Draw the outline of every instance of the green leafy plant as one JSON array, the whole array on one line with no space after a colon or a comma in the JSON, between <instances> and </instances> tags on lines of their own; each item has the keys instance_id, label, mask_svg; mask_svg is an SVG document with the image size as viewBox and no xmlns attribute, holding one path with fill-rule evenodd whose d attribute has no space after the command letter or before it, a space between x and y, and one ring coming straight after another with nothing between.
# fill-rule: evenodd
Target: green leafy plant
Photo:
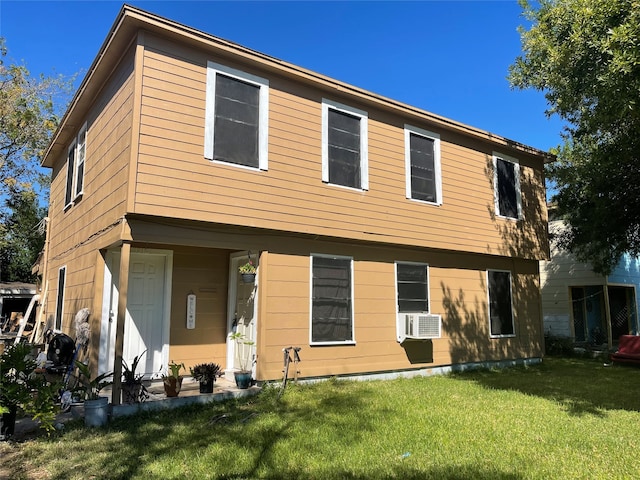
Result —
<instances>
[{"instance_id":1,"label":"green leafy plant","mask_svg":"<svg viewBox=\"0 0 640 480\"><path fill-rule=\"evenodd\" d=\"M252 346L255 345L255 342L247 339L247 338L243 333L239 332L235 332L231 334L230 333L229 338L235 342L236 346L236 354L239 361L240 368L242 372L247 372L251 370L250 366L252 365L251 357L252 353Z\"/></svg>"},{"instance_id":2,"label":"green leafy plant","mask_svg":"<svg viewBox=\"0 0 640 480\"><path fill-rule=\"evenodd\" d=\"M215 381L215 378L221 373L221 368L219 364L213 363L204 363L193 366L190 370L191 375L196 381L203 382Z\"/></svg>"},{"instance_id":3,"label":"green leafy plant","mask_svg":"<svg viewBox=\"0 0 640 480\"><path fill-rule=\"evenodd\" d=\"M122 388L123 402L126 403L141 403L149 398L147 387L143 384L144 373L137 373L136 371L140 361L146 352L146 350L134 358L130 367L123 358Z\"/></svg>"},{"instance_id":4,"label":"green leafy plant","mask_svg":"<svg viewBox=\"0 0 640 480\"><path fill-rule=\"evenodd\" d=\"M42 374L36 373L37 363L31 354L33 349L30 344L21 343L9 346L0 356L0 413L6 413L22 408L27 415L40 422L41 426L49 432L54 430L53 424L57 410L55 402L59 385L52 382L48 382Z\"/></svg>"},{"instance_id":5,"label":"green leafy plant","mask_svg":"<svg viewBox=\"0 0 640 480\"><path fill-rule=\"evenodd\" d=\"M136 371L139 363L142 357L146 353L146 349L144 352L134 358L130 367L123 358L122 364L123 370L122 376L122 380L124 384L136 384L141 383L145 373L137 373Z\"/></svg>"},{"instance_id":6,"label":"green leafy plant","mask_svg":"<svg viewBox=\"0 0 640 480\"><path fill-rule=\"evenodd\" d=\"M181 378L180 371L185 368L185 367L184 363L179 363L171 362L168 366L168 370L167 375L163 374L163 379L172 378L177 378L175 379Z\"/></svg>"},{"instance_id":7,"label":"green leafy plant","mask_svg":"<svg viewBox=\"0 0 640 480\"><path fill-rule=\"evenodd\" d=\"M91 370L88 365L80 361L76 361L75 363L80 373L79 384L74 391L81 394L84 400L95 400L99 398L100 391L104 388L112 384L112 380L108 380L108 378L113 376L113 372L106 372L97 376L92 378Z\"/></svg>"},{"instance_id":8,"label":"green leafy plant","mask_svg":"<svg viewBox=\"0 0 640 480\"><path fill-rule=\"evenodd\" d=\"M256 272L256 267L251 259L248 260L248 261L240 266L239 266L238 270L240 274L255 274Z\"/></svg>"}]
</instances>

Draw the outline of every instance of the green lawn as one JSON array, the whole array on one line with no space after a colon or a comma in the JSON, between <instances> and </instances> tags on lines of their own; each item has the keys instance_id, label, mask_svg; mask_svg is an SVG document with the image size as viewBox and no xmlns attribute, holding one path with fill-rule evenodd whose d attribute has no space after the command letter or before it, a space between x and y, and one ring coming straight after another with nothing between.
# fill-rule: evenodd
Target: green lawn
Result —
<instances>
[{"instance_id":1,"label":"green lawn","mask_svg":"<svg viewBox=\"0 0 640 480\"><path fill-rule=\"evenodd\" d=\"M0 455L6 455L3 466L11 478L96 479L124 478L157 479L181 478L356 479L606 479L639 478L640 472L640 368L606 367L597 360L551 358L536 366L495 371L477 371L447 376L368 382L329 381L310 385L289 386L279 401L273 389L267 389L258 397L238 402L194 407L114 420L106 429L86 430L80 425L68 425L63 435L0 447Z\"/></svg>"}]
</instances>

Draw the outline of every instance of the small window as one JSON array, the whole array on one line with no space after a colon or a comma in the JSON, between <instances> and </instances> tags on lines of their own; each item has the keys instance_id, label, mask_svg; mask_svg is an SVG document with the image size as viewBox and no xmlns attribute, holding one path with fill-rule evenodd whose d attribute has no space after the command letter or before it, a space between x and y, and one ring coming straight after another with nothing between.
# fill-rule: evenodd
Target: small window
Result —
<instances>
[{"instance_id":1,"label":"small window","mask_svg":"<svg viewBox=\"0 0 640 480\"><path fill-rule=\"evenodd\" d=\"M343 257L318 256L311 256L311 304L311 344L354 343L353 310L352 259Z\"/></svg>"},{"instance_id":2,"label":"small window","mask_svg":"<svg viewBox=\"0 0 640 480\"><path fill-rule=\"evenodd\" d=\"M215 161L263 170L267 170L268 122L268 80L208 61L205 124L205 158Z\"/></svg>"},{"instance_id":3,"label":"small window","mask_svg":"<svg viewBox=\"0 0 640 480\"><path fill-rule=\"evenodd\" d=\"M87 123L85 123L69 147L67 155L67 171L65 191L65 203L64 208L66 209L71 207L76 199L83 194L86 153Z\"/></svg>"},{"instance_id":4,"label":"small window","mask_svg":"<svg viewBox=\"0 0 640 480\"><path fill-rule=\"evenodd\" d=\"M428 277L428 267L426 264L408 263L396 263L396 273L397 301L398 313L410 313L429 312Z\"/></svg>"},{"instance_id":5,"label":"small window","mask_svg":"<svg viewBox=\"0 0 640 480\"><path fill-rule=\"evenodd\" d=\"M368 156L367 113L360 110L323 99L322 108L322 163L322 180L327 183L364 190L368 190Z\"/></svg>"},{"instance_id":6,"label":"small window","mask_svg":"<svg viewBox=\"0 0 640 480\"><path fill-rule=\"evenodd\" d=\"M66 178L65 199L65 203L64 208L66 209L72 205L73 197L73 191L75 163L76 145L75 140L68 149L67 160L67 174Z\"/></svg>"},{"instance_id":7,"label":"small window","mask_svg":"<svg viewBox=\"0 0 640 480\"><path fill-rule=\"evenodd\" d=\"M66 267L61 267L59 270L57 296L56 301L55 324L55 330L60 331L62 328L63 310L64 302L64 298L66 278Z\"/></svg>"},{"instance_id":8,"label":"small window","mask_svg":"<svg viewBox=\"0 0 640 480\"><path fill-rule=\"evenodd\" d=\"M74 197L78 197L83 193L86 150L86 123L81 130L77 138L76 155L76 164L75 187L75 192Z\"/></svg>"},{"instance_id":9,"label":"small window","mask_svg":"<svg viewBox=\"0 0 640 480\"><path fill-rule=\"evenodd\" d=\"M498 271L488 270L488 287L489 307L490 329L491 336L495 337L504 336L513 336L515 332L512 304L511 273L507 271Z\"/></svg>"},{"instance_id":10,"label":"small window","mask_svg":"<svg viewBox=\"0 0 640 480\"><path fill-rule=\"evenodd\" d=\"M519 164L515 159L502 155L498 155L494 154L494 177L495 199L495 207L497 214L502 217L517 219L521 217L521 204Z\"/></svg>"},{"instance_id":11,"label":"small window","mask_svg":"<svg viewBox=\"0 0 640 480\"><path fill-rule=\"evenodd\" d=\"M440 138L437 134L411 126L405 124L405 152L406 174L406 198L437 204L441 204L440 143Z\"/></svg>"}]
</instances>

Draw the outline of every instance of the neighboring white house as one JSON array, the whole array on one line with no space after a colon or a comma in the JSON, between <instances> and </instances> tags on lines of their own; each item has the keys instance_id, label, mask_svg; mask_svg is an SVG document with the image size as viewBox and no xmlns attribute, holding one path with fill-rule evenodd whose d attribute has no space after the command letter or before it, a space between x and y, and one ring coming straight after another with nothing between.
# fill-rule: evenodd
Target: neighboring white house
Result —
<instances>
[{"instance_id":1,"label":"neighboring white house","mask_svg":"<svg viewBox=\"0 0 640 480\"><path fill-rule=\"evenodd\" d=\"M541 261L541 279L542 305L545 334L571 338L576 342L613 345L622 334L638 333L638 297L640 290L640 258L625 254L611 274L606 276L594 273L590 264L579 262L573 255L559 248L553 239L565 226L563 220L550 220L549 225L551 256L550 261ZM553 218L550 208L550 219Z\"/></svg>"}]
</instances>

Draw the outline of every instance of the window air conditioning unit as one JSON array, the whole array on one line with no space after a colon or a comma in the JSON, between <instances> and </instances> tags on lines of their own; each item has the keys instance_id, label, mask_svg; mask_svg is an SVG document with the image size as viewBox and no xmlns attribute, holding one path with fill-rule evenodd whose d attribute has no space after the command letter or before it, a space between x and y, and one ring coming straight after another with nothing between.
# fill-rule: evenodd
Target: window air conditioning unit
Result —
<instances>
[{"instance_id":1,"label":"window air conditioning unit","mask_svg":"<svg viewBox=\"0 0 640 480\"><path fill-rule=\"evenodd\" d=\"M441 316L432 314L422 313L413 313L409 314L401 314L404 318L404 331L401 339L401 343L407 339L432 339L441 337Z\"/></svg>"}]
</instances>

